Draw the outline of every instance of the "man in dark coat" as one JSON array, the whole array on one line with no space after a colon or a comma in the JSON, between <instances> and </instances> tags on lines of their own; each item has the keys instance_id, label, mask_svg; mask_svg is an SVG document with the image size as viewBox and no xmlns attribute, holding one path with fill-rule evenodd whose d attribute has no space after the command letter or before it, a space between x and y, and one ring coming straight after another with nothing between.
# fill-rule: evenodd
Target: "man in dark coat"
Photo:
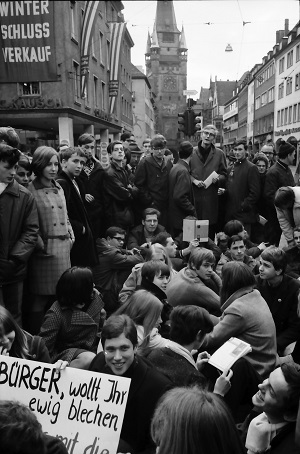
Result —
<instances>
[{"instance_id":1,"label":"man in dark coat","mask_svg":"<svg viewBox=\"0 0 300 454\"><path fill-rule=\"evenodd\" d=\"M227 196L225 220L227 222L231 220L238 220L243 223L245 229L251 238L251 229L258 219L257 205L260 195L261 190L259 173L256 165L255 165L248 160L246 156L247 148L246 142L241 140L236 143L234 149L234 153L236 160L229 174L226 194Z\"/></svg>"},{"instance_id":2,"label":"man in dark coat","mask_svg":"<svg viewBox=\"0 0 300 454\"><path fill-rule=\"evenodd\" d=\"M128 236L127 246L130 249L136 248L140 250L144 256L148 248L149 243L153 242L153 238L159 233L166 230L163 226L158 223L160 215L160 212L154 208L146 208L142 214L142 223L131 230Z\"/></svg>"},{"instance_id":3,"label":"man in dark coat","mask_svg":"<svg viewBox=\"0 0 300 454\"><path fill-rule=\"evenodd\" d=\"M197 215L193 202L192 184L189 171L189 165L191 157L193 151L193 147L191 143L187 141L180 143L179 152L179 161L172 168L169 175L169 202L168 213L169 231L175 239L182 231L183 227L183 219L188 216L192 216L197 217Z\"/></svg>"},{"instance_id":4,"label":"man in dark coat","mask_svg":"<svg viewBox=\"0 0 300 454\"><path fill-rule=\"evenodd\" d=\"M160 135L152 137L151 144L152 155L151 155L141 160L136 169L134 182L139 191L139 199L144 208L153 207L160 211L161 215L160 223L165 227L167 223L168 190L168 186L169 174L172 167L171 161L165 159L166 142L164 137Z\"/></svg>"},{"instance_id":5,"label":"man in dark coat","mask_svg":"<svg viewBox=\"0 0 300 454\"><path fill-rule=\"evenodd\" d=\"M268 221L265 227L265 233L266 237L270 243L278 246L281 238L282 231L280 227L274 203L275 195L279 188L285 186L295 186L294 178L289 166L293 165L295 156L295 149L289 142L282 142L279 148L277 162L267 171L264 189L264 198L267 211L267 217Z\"/></svg>"},{"instance_id":6,"label":"man in dark coat","mask_svg":"<svg viewBox=\"0 0 300 454\"><path fill-rule=\"evenodd\" d=\"M194 199L194 204L197 214L198 220L209 220L209 236L214 242L218 219L219 204L218 187L225 187L227 176L227 167L225 155L221 149L215 147L213 143L218 132L214 125L207 125L201 132L201 139L194 151L191 157L190 166L193 185ZM212 184L206 185L204 182L213 172L217 173L212 179Z\"/></svg>"},{"instance_id":7,"label":"man in dark coat","mask_svg":"<svg viewBox=\"0 0 300 454\"><path fill-rule=\"evenodd\" d=\"M123 161L125 157L123 145L121 141L115 141L108 145L108 152L111 156L111 164L109 168L105 170L103 192L105 210L106 224L107 228L113 226L117 226L127 230L133 226L134 220L132 208L133 196L133 188L129 182L129 178L127 173L123 166Z\"/></svg>"},{"instance_id":8,"label":"man in dark coat","mask_svg":"<svg viewBox=\"0 0 300 454\"><path fill-rule=\"evenodd\" d=\"M25 277L28 260L34 249L37 242L39 228L38 215L35 201L31 193L21 185L14 180L14 175L16 174L17 164L21 154L19 150L1 142L0 147L0 304L4 306L9 310L16 321L21 325L21 311L23 291L23 282Z\"/></svg>"},{"instance_id":9,"label":"man in dark coat","mask_svg":"<svg viewBox=\"0 0 300 454\"><path fill-rule=\"evenodd\" d=\"M118 305L118 295L124 283L131 272L133 267L137 264L143 262L143 259L138 250L128 250L124 249L125 235L125 231L119 227L112 226L106 230L105 238L98 238L96 242L97 252L98 252L99 264L93 269L94 282L97 287L103 296L106 311L109 315L117 309Z\"/></svg>"},{"instance_id":10,"label":"man in dark coat","mask_svg":"<svg viewBox=\"0 0 300 454\"><path fill-rule=\"evenodd\" d=\"M103 217L104 213L103 200L103 190L104 170L99 162L95 157L95 139L93 135L85 133L80 136L78 140L78 146L84 150L87 156L87 160L78 178L78 179L82 181L85 193L84 202L90 221L93 230L94 238L96 239L103 236L105 231Z\"/></svg>"},{"instance_id":11,"label":"man in dark coat","mask_svg":"<svg viewBox=\"0 0 300 454\"><path fill-rule=\"evenodd\" d=\"M161 396L171 387L171 383L169 379L157 371L148 361L136 354L138 341L136 328L133 321L127 315L120 315L116 316L112 315L105 323L101 335L101 341L104 351L96 355L90 366L91 371L126 377L131 379L127 403L120 438L120 442L117 452L128 452L138 454L155 454L155 448L150 433L150 424L157 403Z\"/></svg>"},{"instance_id":12,"label":"man in dark coat","mask_svg":"<svg viewBox=\"0 0 300 454\"><path fill-rule=\"evenodd\" d=\"M84 151L79 148L74 148L70 147L60 152L60 157L62 166L62 170L58 175L57 180L63 189L65 195L69 219L72 226L75 237L75 242L71 250L70 257L72 266L94 267L98 262L95 244L90 223L84 204L84 192L81 181L76 179L80 174L87 159Z\"/></svg>"}]
</instances>

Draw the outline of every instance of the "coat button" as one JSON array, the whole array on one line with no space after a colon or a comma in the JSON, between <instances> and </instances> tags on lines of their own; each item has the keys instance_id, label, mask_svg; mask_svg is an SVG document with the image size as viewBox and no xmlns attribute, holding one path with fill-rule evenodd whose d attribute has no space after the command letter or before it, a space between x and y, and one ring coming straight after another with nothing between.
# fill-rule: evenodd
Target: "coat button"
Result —
<instances>
[{"instance_id":1,"label":"coat button","mask_svg":"<svg viewBox=\"0 0 300 454\"><path fill-rule=\"evenodd\" d=\"M55 226L56 226L56 223L52 224Z\"/></svg>"},{"instance_id":2,"label":"coat button","mask_svg":"<svg viewBox=\"0 0 300 454\"><path fill-rule=\"evenodd\" d=\"M65 225L66 224L62 222L61 225Z\"/></svg>"}]
</instances>

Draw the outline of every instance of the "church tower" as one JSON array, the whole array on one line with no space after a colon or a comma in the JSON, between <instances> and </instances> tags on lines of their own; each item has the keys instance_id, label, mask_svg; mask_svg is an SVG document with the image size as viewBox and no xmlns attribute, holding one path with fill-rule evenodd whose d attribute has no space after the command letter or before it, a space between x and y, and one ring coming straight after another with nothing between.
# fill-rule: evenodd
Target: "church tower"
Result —
<instances>
[{"instance_id":1,"label":"church tower","mask_svg":"<svg viewBox=\"0 0 300 454\"><path fill-rule=\"evenodd\" d=\"M173 1L168 0L166 1L157 1L156 16L151 37L148 35L145 57L146 63L146 74L151 84L152 89L156 96L155 101L157 109L156 128L156 132L164 135L168 142L168 146L172 148L178 148L177 133L178 135L178 113L183 112L186 108L186 97L182 94L187 87L187 48L183 26L181 32L177 28Z\"/></svg>"}]
</instances>

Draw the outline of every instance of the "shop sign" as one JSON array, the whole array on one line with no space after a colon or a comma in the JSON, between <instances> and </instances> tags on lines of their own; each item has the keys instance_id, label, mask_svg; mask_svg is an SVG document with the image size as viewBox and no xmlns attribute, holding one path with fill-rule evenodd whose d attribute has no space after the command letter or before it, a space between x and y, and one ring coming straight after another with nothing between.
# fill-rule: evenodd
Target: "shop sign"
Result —
<instances>
[{"instance_id":1,"label":"shop sign","mask_svg":"<svg viewBox=\"0 0 300 454\"><path fill-rule=\"evenodd\" d=\"M119 81L117 80L110 80L109 83L109 97L114 97L118 96L119 85Z\"/></svg>"},{"instance_id":2,"label":"shop sign","mask_svg":"<svg viewBox=\"0 0 300 454\"><path fill-rule=\"evenodd\" d=\"M275 136L282 136L291 134L295 133L300 132L300 127L296 127L298 128L291 128L283 130L277 131L274 132Z\"/></svg>"},{"instance_id":3,"label":"shop sign","mask_svg":"<svg viewBox=\"0 0 300 454\"><path fill-rule=\"evenodd\" d=\"M28 98L16 98L9 100L0 99L0 110L3 109L7 110L8 109L18 110L27 109L54 109L63 107L63 101L59 98L55 98L33 97Z\"/></svg>"}]
</instances>

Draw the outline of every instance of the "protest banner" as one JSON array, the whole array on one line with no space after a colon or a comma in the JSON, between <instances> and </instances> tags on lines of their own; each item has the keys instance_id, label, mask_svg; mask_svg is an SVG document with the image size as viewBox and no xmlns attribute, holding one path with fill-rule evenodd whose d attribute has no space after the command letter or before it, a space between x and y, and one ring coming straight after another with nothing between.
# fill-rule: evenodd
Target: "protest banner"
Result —
<instances>
[{"instance_id":1,"label":"protest banner","mask_svg":"<svg viewBox=\"0 0 300 454\"><path fill-rule=\"evenodd\" d=\"M16 400L26 405L34 412L41 424L45 433L58 438L65 444L69 454L116 454L130 385L130 379L116 376L86 371L69 367L57 374L54 365L6 356L0 356L0 400Z\"/></svg>"}]
</instances>

